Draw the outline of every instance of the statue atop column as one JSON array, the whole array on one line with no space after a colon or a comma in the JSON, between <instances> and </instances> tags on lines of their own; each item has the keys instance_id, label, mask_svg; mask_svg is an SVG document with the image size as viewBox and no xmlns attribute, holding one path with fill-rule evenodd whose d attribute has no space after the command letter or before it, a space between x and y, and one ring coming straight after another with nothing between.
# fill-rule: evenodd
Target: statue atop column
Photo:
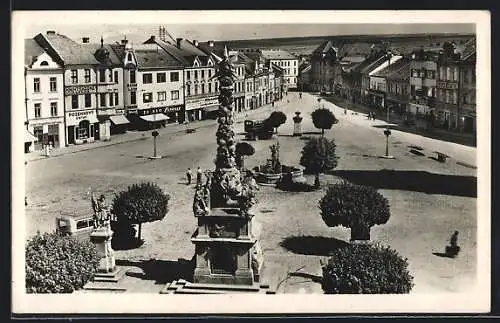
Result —
<instances>
[{"instance_id":1,"label":"statue atop column","mask_svg":"<svg viewBox=\"0 0 500 323\"><path fill-rule=\"evenodd\" d=\"M219 88L220 94L218 99L219 103L218 118L218 127L216 135L217 148L215 162L215 171L211 174L210 189L210 203L212 207L229 207L240 208L242 214L246 215L248 210L253 203L255 194L252 189L247 189L247 184L243 182L241 174L236 164L236 149L235 134L233 130L233 108L234 98L233 98L235 74L234 69L229 59L227 48L225 48L222 61L218 65L218 70L211 79L217 78L219 82ZM202 192L197 192L204 190L200 187L195 194L195 200L201 201ZM198 211L199 215L204 212Z\"/></svg>"},{"instance_id":2,"label":"statue atop column","mask_svg":"<svg viewBox=\"0 0 500 323\"><path fill-rule=\"evenodd\" d=\"M91 192L91 199L93 211L94 228L96 229L110 226L110 216L109 207L106 202L105 196L102 194L97 198L95 197L94 192Z\"/></svg>"}]
</instances>

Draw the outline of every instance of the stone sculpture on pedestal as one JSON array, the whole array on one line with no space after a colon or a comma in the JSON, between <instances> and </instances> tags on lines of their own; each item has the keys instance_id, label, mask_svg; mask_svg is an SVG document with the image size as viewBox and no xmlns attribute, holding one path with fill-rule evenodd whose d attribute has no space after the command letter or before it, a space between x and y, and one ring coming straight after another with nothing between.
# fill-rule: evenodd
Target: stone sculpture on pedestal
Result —
<instances>
[{"instance_id":1,"label":"stone sculpture on pedestal","mask_svg":"<svg viewBox=\"0 0 500 323\"><path fill-rule=\"evenodd\" d=\"M219 62L218 69L213 78L217 77L220 85L219 92L218 128L216 134L216 140L217 146L214 171L206 174L207 179L205 185L201 185L196 188L193 204L193 211L198 223L198 227L191 240L195 245L193 283L181 280L168 284L162 293L200 293L259 292L266 291L269 286L259 283L262 269L263 259L258 242L252 231L252 217L251 208L255 203L256 184L249 173L244 177L236 165L236 145L233 128L233 96L235 75L225 48L223 60Z\"/></svg>"}]
</instances>

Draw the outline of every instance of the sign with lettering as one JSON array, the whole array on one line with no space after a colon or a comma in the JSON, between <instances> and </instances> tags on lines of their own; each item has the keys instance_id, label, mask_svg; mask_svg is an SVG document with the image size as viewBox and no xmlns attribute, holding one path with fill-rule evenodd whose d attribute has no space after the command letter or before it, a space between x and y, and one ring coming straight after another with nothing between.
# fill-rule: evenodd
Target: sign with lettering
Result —
<instances>
[{"instance_id":1,"label":"sign with lettering","mask_svg":"<svg viewBox=\"0 0 500 323\"><path fill-rule=\"evenodd\" d=\"M178 112L182 111L183 107L182 105L178 105L176 106L171 106L154 108L144 109L139 109L138 111L138 115L142 116L146 115L162 113L167 113Z\"/></svg>"},{"instance_id":2,"label":"sign with lettering","mask_svg":"<svg viewBox=\"0 0 500 323\"><path fill-rule=\"evenodd\" d=\"M65 88L65 95L75 95L91 93L95 93L96 91L96 86L94 85L82 85L78 86L70 86Z\"/></svg>"},{"instance_id":3,"label":"sign with lettering","mask_svg":"<svg viewBox=\"0 0 500 323\"><path fill-rule=\"evenodd\" d=\"M82 111L76 111L68 112L67 115L66 119L67 125L78 125L80 121L84 120L88 120L91 124L92 123L98 122L96 116L96 110L84 110Z\"/></svg>"},{"instance_id":4,"label":"sign with lettering","mask_svg":"<svg viewBox=\"0 0 500 323\"><path fill-rule=\"evenodd\" d=\"M458 89L458 84L457 82L443 81L437 81L437 88L448 89Z\"/></svg>"}]
</instances>

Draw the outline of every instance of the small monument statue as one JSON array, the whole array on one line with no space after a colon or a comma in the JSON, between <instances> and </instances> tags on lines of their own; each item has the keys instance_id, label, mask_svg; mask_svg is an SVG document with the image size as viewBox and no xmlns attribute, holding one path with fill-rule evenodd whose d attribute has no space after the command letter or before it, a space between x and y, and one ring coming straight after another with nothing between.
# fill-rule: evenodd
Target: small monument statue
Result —
<instances>
[{"instance_id":1,"label":"small monument statue","mask_svg":"<svg viewBox=\"0 0 500 323\"><path fill-rule=\"evenodd\" d=\"M106 202L105 196L102 193L97 200L93 192L91 194L91 198L94 214L93 218L94 222L94 227L95 229L110 225L110 216L109 207Z\"/></svg>"}]
</instances>

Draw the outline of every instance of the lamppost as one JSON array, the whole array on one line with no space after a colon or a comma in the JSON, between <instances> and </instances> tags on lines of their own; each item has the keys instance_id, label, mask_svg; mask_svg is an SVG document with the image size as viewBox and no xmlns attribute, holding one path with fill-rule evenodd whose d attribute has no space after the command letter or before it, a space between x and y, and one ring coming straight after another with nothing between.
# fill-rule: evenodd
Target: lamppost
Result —
<instances>
[{"instance_id":1,"label":"lamppost","mask_svg":"<svg viewBox=\"0 0 500 323\"><path fill-rule=\"evenodd\" d=\"M394 159L394 157L389 155L388 139L391 134L389 127L387 127L384 131L384 135L386 136L386 143L385 156L383 156L383 158L390 159Z\"/></svg>"},{"instance_id":2,"label":"lamppost","mask_svg":"<svg viewBox=\"0 0 500 323\"><path fill-rule=\"evenodd\" d=\"M149 158L152 159L159 159L163 157L157 155L157 147L156 143L157 137L159 134L159 132L155 130L152 132L153 140L153 156Z\"/></svg>"}]
</instances>

